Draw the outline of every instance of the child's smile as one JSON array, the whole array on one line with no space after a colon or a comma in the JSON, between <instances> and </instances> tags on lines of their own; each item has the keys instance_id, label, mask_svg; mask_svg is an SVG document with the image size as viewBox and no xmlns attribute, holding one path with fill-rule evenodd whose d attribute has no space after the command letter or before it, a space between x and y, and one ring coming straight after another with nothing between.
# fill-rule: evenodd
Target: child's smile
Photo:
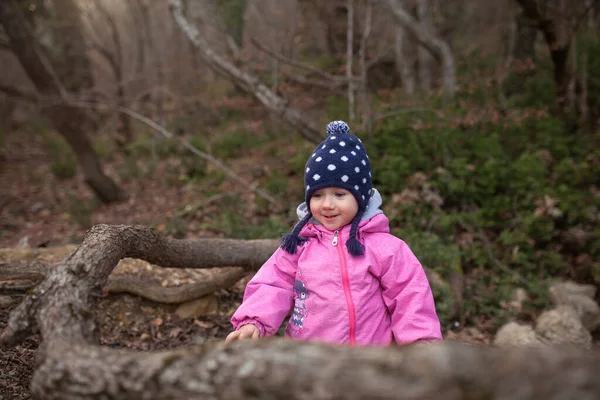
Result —
<instances>
[{"instance_id":1,"label":"child's smile","mask_svg":"<svg viewBox=\"0 0 600 400\"><path fill-rule=\"evenodd\" d=\"M358 204L351 192L345 189L334 187L329 187L315 191L310 200L310 209L314 218L326 228L333 231L337 230L348 224L350 224L358 210Z\"/></svg>"}]
</instances>

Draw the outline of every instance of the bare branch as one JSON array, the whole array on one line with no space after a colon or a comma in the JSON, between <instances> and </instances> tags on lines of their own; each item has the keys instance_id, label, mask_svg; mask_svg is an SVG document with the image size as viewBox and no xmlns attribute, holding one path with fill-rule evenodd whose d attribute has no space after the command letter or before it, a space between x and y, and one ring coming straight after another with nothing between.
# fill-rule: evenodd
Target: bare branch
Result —
<instances>
[{"instance_id":1,"label":"bare branch","mask_svg":"<svg viewBox=\"0 0 600 400\"><path fill-rule=\"evenodd\" d=\"M353 80L353 60L354 56L353 51L354 21L354 7L353 0L347 0L347 21L346 44L346 75L348 82L347 92L348 102L348 117L350 121L354 122L355 118L355 86Z\"/></svg>"},{"instance_id":2,"label":"bare branch","mask_svg":"<svg viewBox=\"0 0 600 400\"><path fill-rule=\"evenodd\" d=\"M288 75L287 79L291 80L305 86L319 88L327 90L331 92L335 92L344 93L340 90L348 83L345 81L336 83L336 82L320 80L307 78L301 75Z\"/></svg>"},{"instance_id":3,"label":"bare branch","mask_svg":"<svg viewBox=\"0 0 600 400\"><path fill-rule=\"evenodd\" d=\"M123 258L137 258L162 267L210 268L237 265L253 268L260 266L273 252L273 241L268 239L247 241L226 239L181 240L164 237L152 228L140 226L110 225L96 225L90 229L81 245L46 276L43 282L36 287L33 295L26 298L12 314L6 328L0 337L0 343L5 344L17 343L32 332L39 326L44 340L73 338L75 341L96 342L97 328L93 320L83 321L77 311L90 312L94 304L93 294L100 294L114 268ZM36 320L37 313L47 316L48 320ZM63 306L74 312L65 314Z\"/></svg>"},{"instance_id":4,"label":"bare branch","mask_svg":"<svg viewBox=\"0 0 600 400\"><path fill-rule=\"evenodd\" d=\"M530 19L536 23L538 28L542 31L548 45L553 44L558 44L558 39L554 25L552 20L543 15L539 7L537 0L516 0L520 5L527 16Z\"/></svg>"},{"instance_id":5,"label":"bare branch","mask_svg":"<svg viewBox=\"0 0 600 400\"><path fill-rule=\"evenodd\" d=\"M323 138L323 134L302 117L298 110L290 107L285 100L259 81L256 77L250 75L241 70L215 52L201 35L199 31L186 18L183 13L181 0L169 0L170 9L174 19L179 26L196 48L205 61L214 71L230 80L243 90L255 97L262 104L269 110L295 128L307 139L318 144Z\"/></svg>"},{"instance_id":6,"label":"bare branch","mask_svg":"<svg viewBox=\"0 0 600 400\"><path fill-rule=\"evenodd\" d=\"M456 89L456 71L454 57L448 44L444 41L436 36L423 25L417 21L407 12L403 8L397 0L386 0L386 3L399 24L411 33L420 44L429 50L438 61L442 64L443 70L443 75L444 87L448 96L454 96Z\"/></svg>"},{"instance_id":7,"label":"bare branch","mask_svg":"<svg viewBox=\"0 0 600 400\"><path fill-rule=\"evenodd\" d=\"M119 69L119 68L115 55L109 50L104 46L101 45L97 43L96 43L91 46L91 49L97 52L104 57L109 64L113 73L115 73L113 72ZM116 83L118 84L122 84L120 81Z\"/></svg>"},{"instance_id":8,"label":"bare branch","mask_svg":"<svg viewBox=\"0 0 600 400\"><path fill-rule=\"evenodd\" d=\"M187 278L184 284L167 284L175 279L157 280L162 276L168 276L174 272L169 269L149 270L150 264L141 260L123 259L108 278L104 291L108 293L130 293L156 302L168 304L179 304L194 300L222 289L228 288L244 276L245 272L244 267L233 267L215 268L204 270L188 270L183 272ZM24 292L34 289L56 266L39 262L27 262L5 263L0 262L0 293L7 293ZM272 248L276 249L277 245L275 240ZM18 284L14 284L15 280Z\"/></svg>"},{"instance_id":9,"label":"bare branch","mask_svg":"<svg viewBox=\"0 0 600 400\"><path fill-rule=\"evenodd\" d=\"M372 22L372 0L366 0L366 7L367 7L365 19L365 25L362 33L359 51L360 79L361 83L360 93L362 112L361 119L363 123L367 120L370 113L368 86L367 78L368 74L368 70L366 58L367 46L367 42L371 32ZM371 124L367 124L367 129L370 133L371 128Z\"/></svg>"},{"instance_id":10,"label":"bare branch","mask_svg":"<svg viewBox=\"0 0 600 400\"><path fill-rule=\"evenodd\" d=\"M584 1L585 8L584 6L584 8L579 15L575 15L573 19L572 28L572 34L576 33L579 28L579 27L585 20L597 4L599 2L589 1Z\"/></svg>"},{"instance_id":11,"label":"bare branch","mask_svg":"<svg viewBox=\"0 0 600 400\"><path fill-rule=\"evenodd\" d=\"M90 103L73 101L68 104L74 107L110 109L118 111L127 115L147 125L166 138L178 140L182 145L193 153L215 165L234 181L249 189L254 192L271 203L280 204L279 201L265 191L259 188L254 184L250 184L225 165L224 163L213 156L200 150L185 139L176 137L172 132L168 131L165 127L150 119L128 108L100 103Z\"/></svg>"},{"instance_id":12,"label":"bare branch","mask_svg":"<svg viewBox=\"0 0 600 400\"><path fill-rule=\"evenodd\" d=\"M40 98L37 92L26 91L22 89L15 86L0 84L0 92L3 92L8 95L14 97L32 102L37 102Z\"/></svg>"},{"instance_id":13,"label":"bare branch","mask_svg":"<svg viewBox=\"0 0 600 400\"><path fill-rule=\"evenodd\" d=\"M269 49L252 37L251 42L257 49L282 62L289 65L299 68L304 69L317 75L326 80L337 82L341 82L346 83L349 79L346 77L332 75L315 67L311 65L294 60L281 54Z\"/></svg>"}]
</instances>

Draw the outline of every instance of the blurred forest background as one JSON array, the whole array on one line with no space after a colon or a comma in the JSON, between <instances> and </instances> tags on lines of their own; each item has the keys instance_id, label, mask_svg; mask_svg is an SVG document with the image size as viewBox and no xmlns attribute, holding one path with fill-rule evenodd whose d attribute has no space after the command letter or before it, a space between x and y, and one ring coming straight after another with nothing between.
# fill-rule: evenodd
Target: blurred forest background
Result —
<instances>
[{"instance_id":1,"label":"blurred forest background","mask_svg":"<svg viewBox=\"0 0 600 400\"><path fill-rule=\"evenodd\" d=\"M186 0L6 0L0 9L0 247L38 247L80 242L87 228L98 223L144 224L172 237L278 238L296 221L295 207L303 198L303 165L331 119L344 119L364 142L373 162L374 185L382 194L393 233L405 240L442 283L434 293L445 330L471 326L490 333L510 317L530 320L548 304L547 285L557 277L590 284L600 283L600 146L600 61L599 30L600 2L596 0ZM515 288L525 289L527 301L514 308Z\"/></svg>"}]
</instances>

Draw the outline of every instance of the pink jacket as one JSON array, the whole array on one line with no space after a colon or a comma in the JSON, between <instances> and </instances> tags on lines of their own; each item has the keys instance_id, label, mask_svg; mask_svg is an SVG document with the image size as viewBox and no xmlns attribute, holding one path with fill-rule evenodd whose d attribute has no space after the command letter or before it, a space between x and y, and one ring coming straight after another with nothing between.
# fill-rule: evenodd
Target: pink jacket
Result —
<instances>
[{"instance_id":1,"label":"pink jacket","mask_svg":"<svg viewBox=\"0 0 600 400\"><path fill-rule=\"evenodd\" d=\"M396 343L405 344L420 340L437 340L442 338L431 289L421 264L405 243L389 233L389 222L385 214L379 214L359 225L358 239L365 245L365 255L359 258L350 256L345 245L350 229L349 225L336 232L331 232L322 226L309 223L304 227L300 235L311 239L291 255L279 248L246 286L243 302L234 314L231 321L235 329L251 322L258 327L261 336L270 336L275 334L289 312L293 309L286 331L286 337L303 340L318 340L333 343L388 345L394 339Z\"/></svg>"}]
</instances>

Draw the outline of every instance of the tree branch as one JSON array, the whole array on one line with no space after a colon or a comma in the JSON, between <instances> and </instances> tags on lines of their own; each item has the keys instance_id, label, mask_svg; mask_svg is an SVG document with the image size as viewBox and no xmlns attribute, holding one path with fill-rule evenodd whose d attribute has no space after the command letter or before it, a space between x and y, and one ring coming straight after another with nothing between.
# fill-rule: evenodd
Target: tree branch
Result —
<instances>
[{"instance_id":1,"label":"tree branch","mask_svg":"<svg viewBox=\"0 0 600 400\"><path fill-rule=\"evenodd\" d=\"M365 25L361 37L359 52L360 78L360 101L362 110L361 115L361 120L364 124L368 119L370 112L368 86L368 68L366 58L368 39L371 33L372 25L372 0L366 0L366 8ZM371 130L371 125L367 123L366 126L369 133Z\"/></svg>"},{"instance_id":2,"label":"tree branch","mask_svg":"<svg viewBox=\"0 0 600 400\"><path fill-rule=\"evenodd\" d=\"M257 49L278 60L286 64L302 69L306 70L315 74L321 77L322 79L336 82L337 83L344 83L344 84L348 82L348 78L340 76L332 75L313 66L309 64L303 63L292 59L274 51L270 49L263 45L254 38L252 38L251 42Z\"/></svg>"},{"instance_id":3,"label":"tree branch","mask_svg":"<svg viewBox=\"0 0 600 400\"><path fill-rule=\"evenodd\" d=\"M353 0L347 0L346 4L347 12L347 21L346 44L346 75L348 82L347 92L348 104L348 119L353 123L355 119L355 93L356 91L354 83L353 66L353 60L354 56L353 51L354 25L354 7Z\"/></svg>"},{"instance_id":4,"label":"tree branch","mask_svg":"<svg viewBox=\"0 0 600 400\"><path fill-rule=\"evenodd\" d=\"M170 304L178 304L187 302L229 287L243 277L246 270L242 267L229 267L200 270L182 269L179 274L170 269L153 269L149 263L143 261L126 258L120 261L118 265L108 279L104 291L108 293L130 293L156 302ZM33 289L38 284L50 273L55 266L41 262L32 262L0 263L0 293L26 292ZM184 283L178 283L181 279ZM273 247L278 247L276 243Z\"/></svg>"},{"instance_id":5,"label":"tree branch","mask_svg":"<svg viewBox=\"0 0 600 400\"><path fill-rule=\"evenodd\" d=\"M176 137L173 133L169 131L161 125L150 119L128 108L119 106L115 106L102 103L93 103L72 101L67 104L72 107L92 108L99 109L97 108L111 109L125 114L147 125L164 137L177 140L187 149L196 155L210 162L219 168L234 181L242 185L260 196L271 203L275 203L277 208L281 202L255 184L250 184L238 175L221 161L213 156L200 150L185 139Z\"/></svg>"},{"instance_id":6,"label":"tree branch","mask_svg":"<svg viewBox=\"0 0 600 400\"><path fill-rule=\"evenodd\" d=\"M537 27L541 30L544 36L549 47L553 44L558 45L558 38L556 33L556 29L551 19L550 19L543 15L539 7L537 0L516 0L517 2L522 8L528 18L537 23Z\"/></svg>"},{"instance_id":7,"label":"tree branch","mask_svg":"<svg viewBox=\"0 0 600 400\"><path fill-rule=\"evenodd\" d=\"M217 73L236 84L240 88L253 96L269 110L295 128L307 139L315 143L321 142L324 136L320 131L311 126L296 109L289 107L285 99L282 98L263 84L255 77L244 72L212 50L209 45L199 32L185 17L182 10L183 6L181 0L169 0L170 9L175 21L193 44L206 63Z\"/></svg>"},{"instance_id":8,"label":"tree branch","mask_svg":"<svg viewBox=\"0 0 600 400\"><path fill-rule=\"evenodd\" d=\"M403 8L397 0L386 0L387 5L398 23L404 28L411 33L420 44L429 50L438 61L442 64L443 72L444 87L448 96L454 96L456 89L456 74L454 57L448 44L444 41L433 34L422 24L417 21L407 12Z\"/></svg>"},{"instance_id":9,"label":"tree branch","mask_svg":"<svg viewBox=\"0 0 600 400\"><path fill-rule=\"evenodd\" d=\"M89 230L81 245L46 276L44 280L34 289L34 293L23 301L12 313L5 330L0 337L0 343L6 345L15 344L39 328L44 340L71 338L75 341L95 342L98 334L95 321L82 319L80 313L91 314L94 306L94 294L100 294L114 268L123 258L136 258L167 268L207 268L237 265L253 268L260 266L273 253L272 240L245 241L224 239L215 239L194 241L165 238L153 229L141 226L107 225L96 225ZM45 318L37 318L41 314Z\"/></svg>"},{"instance_id":10,"label":"tree branch","mask_svg":"<svg viewBox=\"0 0 600 400\"><path fill-rule=\"evenodd\" d=\"M18 98L32 102L37 102L40 98L37 92L29 91L25 91L15 86L0 84L0 92L3 92L8 95L14 97Z\"/></svg>"}]
</instances>

